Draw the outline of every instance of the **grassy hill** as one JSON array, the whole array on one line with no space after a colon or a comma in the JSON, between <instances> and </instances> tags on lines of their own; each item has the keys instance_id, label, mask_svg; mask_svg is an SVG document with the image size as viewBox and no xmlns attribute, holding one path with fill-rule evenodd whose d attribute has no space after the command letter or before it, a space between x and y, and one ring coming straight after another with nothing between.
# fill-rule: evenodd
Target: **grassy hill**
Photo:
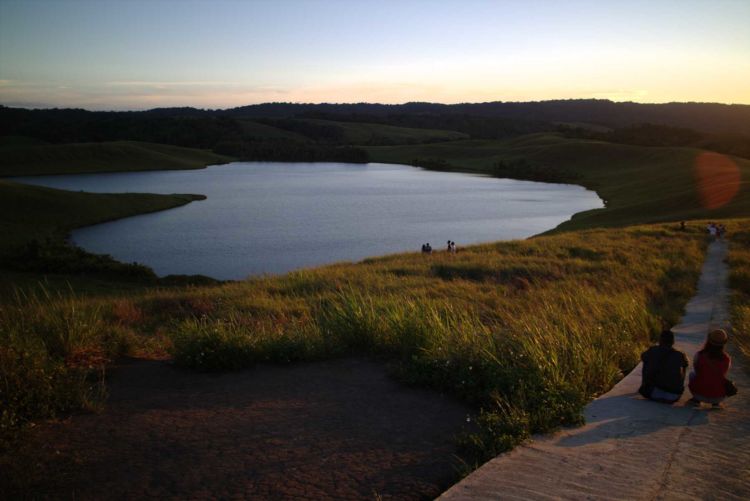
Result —
<instances>
[{"instance_id":1,"label":"grassy hill","mask_svg":"<svg viewBox=\"0 0 750 501\"><path fill-rule=\"evenodd\" d=\"M0 232L4 236L0 242L0 256L7 256L12 249L34 240L54 239L59 240L71 229L138 214L158 211L182 205L204 197L197 195L113 194L96 194L67 191L21 184L0 179Z\"/></svg>"},{"instance_id":2,"label":"grassy hill","mask_svg":"<svg viewBox=\"0 0 750 501\"><path fill-rule=\"evenodd\" d=\"M341 130L343 141L348 144L357 145L393 145L423 143L430 143L463 139L468 139L470 135L460 132L444 130L401 127L383 124L352 122L344 122L327 120L305 119L304 122L321 125L337 127Z\"/></svg>"},{"instance_id":3,"label":"grassy hill","mask_svg":"<svg viewBox=\"0 0 750 501\"><path fill-rule=\"evenodd\" d=\"M498 162L502 162L511 168L499 173L508 177L557 180L562 179L594 189L605 200L607 208L577 214L571 221L559 226L564 230L702 218L720 218L750 216L750 160L733 157L739 177L736 196L724 206L712 209L704 207L701 193L723 192L726 188L726 178L709 176L699 184L696 177L696 159L705 152L693 148L632 146L599 141L565 138L557 134L546 133L529 135L502 141L474 140L418 145L366 148L373 161L410 164L416 159L434 159L447 162L445 168L498 175Z\"/></svg>"},{"instance_id":4,"label":"grassy hill","mask_svg":"<svg viewBox=\"0 0 750 501\"><path fill-rule=\"evenodd\" d=\"M252 120L240 119L239 121L241 125L243 133L250 137L258 139L283 139L299 141L310 141L306 136Z\"/></svg>"},{"instance_id":5,"label":"grassy hill","mask_svg":"<svg viewBox=\"0 0 750 501\"><path fill-rule=\"evenodd\" d=\"M266 118L253 121L249 120L242 120L247 133L255 139L276 139L301 140L330 144L357 146L362 145L389 145L416 144L449 141L470 138L469 134L452 130L437 129L391 125L387 124L310 118Z\"/></svg>"},{"instance_id":6,"label":"grassy hill","mask_svg":"<svg viewBox=\"0 0 750 501\"><path fill-rule=\"evenodd\" d=\"M216 154L208 151L168 145L130 141L123 141L96 143L40 144L30 139L26 142L21 138L0 142L0 176L14 176L71 173L80 173L202 168L208 165L224 163L231 161L230 157Z\"/></svg>"}]
</instances>

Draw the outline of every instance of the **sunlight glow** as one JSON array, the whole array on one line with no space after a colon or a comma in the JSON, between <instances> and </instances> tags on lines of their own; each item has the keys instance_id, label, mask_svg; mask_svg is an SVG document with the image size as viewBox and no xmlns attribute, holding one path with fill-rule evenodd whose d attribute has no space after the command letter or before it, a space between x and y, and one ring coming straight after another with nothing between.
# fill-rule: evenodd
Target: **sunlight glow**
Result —
<instances>
[{"instance_id":1,"label":"sunlight glow","mask_svg":"<svg viewBox=\"0 0 750 501\"><path fill-rule=\"evenodd\" d=\"M695 159L695 174L699 197L703 207L709 209L717 209L724 206L733 200L739 191L741 182L741 174L737 165L727 156L711 152L702 152Z\"/></svg>"}]
</instances>

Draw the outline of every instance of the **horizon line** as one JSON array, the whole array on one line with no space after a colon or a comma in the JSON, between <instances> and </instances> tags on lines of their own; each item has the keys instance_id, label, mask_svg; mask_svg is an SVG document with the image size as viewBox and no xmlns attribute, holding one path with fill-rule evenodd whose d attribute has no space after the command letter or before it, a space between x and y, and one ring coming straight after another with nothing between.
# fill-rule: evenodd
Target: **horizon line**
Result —
<instances>
[{"instance_id":1,"label":"horizon line","mask_svg":"<svg viewBox=\"0 0 750 501\"><path fill-rule=\"evenodd\" d=\"M292 101L266 101L223 108L198 107L190 105L170 106L147 108L95 109L73 106L63 107L39 103L0 103L0 108L23 109L33 111L66 110L81 110L89 112L145 112L158 110L181 109L186 108L201 111L225 111L254 106L273 105L288 105L309 106L332 105L339 106L360 105L390 106L395 107L413 104L421 104L451 106L493 104L527 104L557 102L578 101L607 102L617 104L656 105L688 104L734 106L750 106L750 103L707 101L677 101L655 102L644 102L629 100L620 101L606 98L561 98L557 99L551 99L520 101L516 100L510 101L497 100L493 101L465 101L453 103L446 103L434 101L409 101L398 103L388 103L363 101L349 102L336 102L328 101L314 102Z\"/></svg>"}]
</instances>

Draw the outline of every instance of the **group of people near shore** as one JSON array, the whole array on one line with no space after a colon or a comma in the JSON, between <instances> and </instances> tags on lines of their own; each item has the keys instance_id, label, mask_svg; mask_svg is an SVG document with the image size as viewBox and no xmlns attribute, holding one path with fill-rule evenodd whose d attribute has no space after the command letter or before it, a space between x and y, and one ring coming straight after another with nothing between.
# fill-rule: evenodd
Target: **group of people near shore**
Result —
<instances>
[{"instance_id":1,"label":"group of people near shore","mask_svg":"<svg viewBox=\"0 0 750 501\"><path fill-rule=\"evenodd\" d=\"M717 239L719 239L726 234L726 230L725 225L712 222L709 222L706 227L706 229L709 234Z\"/></svg>"},{"instance_id":2,"label":"group of people near shore","mask_svg":"<svg viewBox=\"0 0 750 501\"><path fill-rule=\"evenodd\" d=\"M688 387L691 393L689 404L699 406L703 402L719 408L726 398L736 393L736 386L726 377L731 365L731 359L724 349L729 339L725 330L715 329L709 333L703 346L696 354L693 361L693 368L688 377ZM660 335L659 344L648 349L640 356L643 363L642 374L642 383L638 393L649 399L671 404L679 400L684 392L685 375L690 363L685 353L674 348L675 335L671 330L665 330Z\"/></svg>"},{"instance_id":3,"label":"group of people near shore","mask_svg":"<svg viewBox=\"0 0 750 501\"><path fill-rule=\"evenodd\" d=\"M453 254L457 252L456 242L449 240L448 239L446 248L446 252ZM424 243L421 248L421 252L424 254L430 254L434 251L429 243Z\"/></svg>"}]
</instances>

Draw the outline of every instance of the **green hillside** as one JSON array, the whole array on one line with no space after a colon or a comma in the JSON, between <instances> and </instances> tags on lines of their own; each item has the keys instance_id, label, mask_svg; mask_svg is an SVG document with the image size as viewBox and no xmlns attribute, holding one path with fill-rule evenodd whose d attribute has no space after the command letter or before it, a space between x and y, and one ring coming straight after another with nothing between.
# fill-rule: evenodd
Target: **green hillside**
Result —
<instances>
[{"instance_id":1,"label":"green hillside","mask_svg":"<svg viewBox=\"0 0 750 501\"><path fill-rule=\"evenodd\" d=\"M359 122L312 118L261 118L256 120L241 120L242 127L247 139L256 140L290 140L328 144L357 146L364 145L394 145L417 144L458 140L471 138L469 134L452 130L392 125L380 123Z\"/></svg>"},{"instance_id":2,"label":"green hillside","mask_svg":"<svg viewBox=\"0 0 750 501\"><path fill-rule=\"evenodd\" d=\"M427 143L468 139L470 135L460 132L445 130L414 128L372 123L342 122L326 120L308 119L300 121L320 125L334 126L341 129L344 143L355 145L393 145Z\"/></svg>"},{"instance_id":3,"label":"green hillside","mask_svg":"<svg viewBox=\"0 0 750 501\"><path fill-rule=\"evenodd\" d=\"M251 138L258 139L283 139L301 141L309 141L309 139L303 135L261 123L257 121L241 119L239 121L243 133Z\"/></svg>"},{"instance_id":4,"label":"green hillside","mask_svg":"<svg viewBox=\"0 0 750 501\"><path fill-rule=\"evenodd\" d=\"M112 194L97 194L65 191L49 188L32 186L0 180L0 232L4 236L0 241L0 256L7 256L9 252L35 239L40 240L48 238L58 240L71 229L138 214L162 210L182 205L204 197L197 195Z\"/></svg>"},{"instance_id":5,"label":"green hillside","mask_svg":"<svg viewBox=\"0 0 750 501\"><path fill-rule=\"evenodd\" d=\"M560 229L574 229L703 218L718 218L750 216L750 160L733 157L740 179L737 195L723 207L708 210L702 206L695 171L695 159L704 152L693 148L635 146L580 139L568 139L556 134L534 134L502 141L474 140L418 145L366 148L373 161L411 164L416 159L431 159L445 161L448 169L494 174L500 161L511 168L509 177L537 179L564 179L597 191L607 204L607 208L578 214L570 221L561 225ZM724 190L723 178L707 179L703 187L708 190Z\"/></svg>"},{"instance_id":6,"label":"green hillside","mask_svg":"<svg viewBox=\"0 0 750 501\"><path fill-rule=\"evenodd\" d=\"M128 141L93 143L53 144L34 144L30 141L7 140L0 143L0 176L41 175L45 174L107 172L176 169L197 169L213 164L225 163L233 159L204 150L159 144Z\"/></svg>"}]
</instances>

